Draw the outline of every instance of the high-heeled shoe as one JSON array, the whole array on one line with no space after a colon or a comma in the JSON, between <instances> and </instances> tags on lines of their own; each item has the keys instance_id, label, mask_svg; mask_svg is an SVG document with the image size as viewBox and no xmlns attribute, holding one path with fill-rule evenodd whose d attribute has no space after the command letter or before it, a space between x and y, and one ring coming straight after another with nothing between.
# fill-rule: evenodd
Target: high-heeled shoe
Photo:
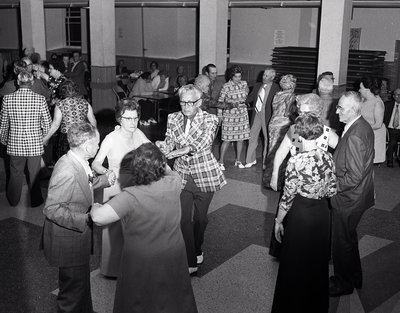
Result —
<instances>
[{"instance_id":1,"label":"high-heeled shoe","mask_svg":"<svg viewBox=\"0 0 400 313\"><path fill-rule=\"evenodd\" d=\"M236 160L234 164L236 166L239 168L243 169L244 168L246 167L238 160Z\"/></svg>"}]
</instances>

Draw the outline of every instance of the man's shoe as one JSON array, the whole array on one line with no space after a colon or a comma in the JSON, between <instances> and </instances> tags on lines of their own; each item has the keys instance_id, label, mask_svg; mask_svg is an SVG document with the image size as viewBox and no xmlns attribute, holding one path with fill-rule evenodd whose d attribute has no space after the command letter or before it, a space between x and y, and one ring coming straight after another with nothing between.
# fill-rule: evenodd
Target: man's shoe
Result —
<instances>
[{"instance_id":1,"label":"man's shoe","mask_svg":"<svg viewBox=\"0 0 400 313\"><path fill-rule=\"evenodd\" d=\"M246 168L250 168L255 165L256 165L257 161L256 160L254 161L249 163L245 163L247 164L243 167Z\"/></svg>"},{"instance_id":2,"label":"man's shoe","mask_svg":"<svg viewBox=\"0 0 400 313\"><path fill-rule=\"evenodd\" d=\"M198 271L198 267L189 267L188 269L190 277L191 276L196 276Z\"/></svg>"},{"instance_id":3,"label":"man's shoe","mask_svg":"<svg viewBox=\"0 0 400 313\"><path fill-rule=\"evenodd\" d=\"M349 289L344 289L340 287L336 286L338 285L334 285L329 288L329 296L332 297L339 297L343 295L349 295L353 293L353 288Z\"/></svg>"},{"instance_id":4,"label":"man's shoe","mask_svg":"<svg viewBox=\"0 0 400 313\"><path fill-rule=\"evenodd\" d=\"M201 265L202 264L204 260L204 257L203 252L201 255L197 255L197 265Z\"/></svg>"},{"instance_id":5,"label":"man's shoe","mask_svg":"<svg viewBox=\"0 0 400 313\"><path fill-rule=\"evenodd\" d=\"M387 161L387 167L391 168L395 167L393 165L393 162L391 161Z\"/></svg>"}]
</instances>

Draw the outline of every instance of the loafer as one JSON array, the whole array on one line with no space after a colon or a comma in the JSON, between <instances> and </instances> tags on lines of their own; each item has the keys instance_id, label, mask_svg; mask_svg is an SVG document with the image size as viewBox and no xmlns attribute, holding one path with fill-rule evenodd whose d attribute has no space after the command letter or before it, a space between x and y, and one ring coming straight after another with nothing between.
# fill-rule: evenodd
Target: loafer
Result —
<instances>
[{"instance_id":1,"label":"loafer","mask_svg":"<svg viewBox=\"0 0 400 313\"><path fill-rule=\"evenodd\" d=\"M348 295L352 294L354 289L353 288L349 289L344 289L336 285L334 285L329 288L329 296L332 297L339 297L344 295Z\"/></svg>"},{"instance_id":2,"label":"loafer","mask_svg":"<svg viewBox=\"0 0 400 313\"><path fill-rule=\"evenodd\" d=\"M245 163L247 164L243 167L247 168L250 168L255 165L256 165L257 161L256 160L254 161L249 163Z\"/></svg>"},{"instance_id":3,"label":"loafer","mask_svg":"<svg viewBox=\"0 0 400 313\"><path fill-rule=\"evenodd\" d=\"M198 271L198 267L189 267L188 269L190 277L191 276L196 276Z\"/></svg>"},{"instance_id":4,"label":"loafer","mask_svg":"<svg viewBox=\"0 0 400 313\"><path fill-rule=\"evenodd\" d=\"M197 255L197 265L201 265L204 261L204 254L202 253L201 255Z\"/></svg>"}]
</instances>

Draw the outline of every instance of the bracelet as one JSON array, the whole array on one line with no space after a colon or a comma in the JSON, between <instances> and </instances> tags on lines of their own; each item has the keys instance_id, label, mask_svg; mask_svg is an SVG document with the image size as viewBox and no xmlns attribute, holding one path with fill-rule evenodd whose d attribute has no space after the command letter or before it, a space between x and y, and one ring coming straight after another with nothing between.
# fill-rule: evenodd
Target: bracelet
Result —
<instances>
[{"instance_id":1,"label":"bracelet","mask_svg":"<svg viewBox=\"0 0 400 313\"><path fill-rule=\"evenodd\" d=\"M275 218L275 222L279 224L282 224L281 220L280 222L277 218Z\"/></svg>"}]
</instances>

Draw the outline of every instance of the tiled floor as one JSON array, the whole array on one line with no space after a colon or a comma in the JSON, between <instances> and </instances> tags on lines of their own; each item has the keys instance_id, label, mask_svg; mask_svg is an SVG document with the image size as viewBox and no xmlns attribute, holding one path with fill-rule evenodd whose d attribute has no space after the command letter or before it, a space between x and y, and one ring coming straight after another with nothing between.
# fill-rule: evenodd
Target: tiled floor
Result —
<instances>
[{"instance_id":1,"label":"tiled floor","mask_svg":"<svg viewBox=\"0 0 400 313\"><path fill-rule=\"evenodd\" d=\"M274 213L277 205L279 194L260 187L261 175L260 161L256 166L249 169L238 169L233 166L234 155L233 148L229 147L225 173L229 183L220 191L216 193L210 207L209 220L204 246L205 260L199 271L199 276L191 279L198 307L200 313L254 313L269 312L271 306L277 270L279 265L267 252L272 229ZM330 313L400 313L400 168L389 169L383 166L376 169L375 181L377 196L376 206L366 212L359 226L360 248L364 273L364 287L351 295L330 300ZM57 289L57 269L49 267L38 249L41 226L43 222L42 207L32 208L27 206L27 189L25 185L23 196L19 205L15 208L9 207L4 192L0 192L0 233L1 237L0 260L0 313L29 312L54 312ZM98 251L92 261L92 292L95 310L99 312L112 312L112 307L116 280L105 279L98 271Z\"/></svg>"}]
</instances>

